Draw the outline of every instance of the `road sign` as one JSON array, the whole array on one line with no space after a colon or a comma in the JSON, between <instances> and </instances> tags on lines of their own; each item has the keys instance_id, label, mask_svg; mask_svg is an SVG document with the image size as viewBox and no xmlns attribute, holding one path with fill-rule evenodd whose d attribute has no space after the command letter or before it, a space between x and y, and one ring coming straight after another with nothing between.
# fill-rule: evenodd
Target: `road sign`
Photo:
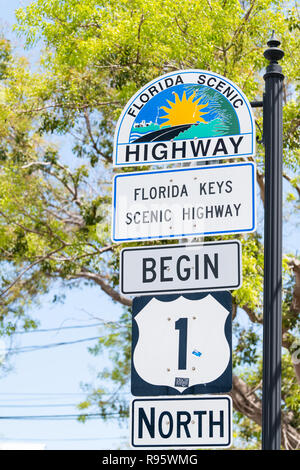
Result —
<instances>
[{"instance_id":1,"label":"road sign","mask_svg":"<svg viewBox=\"0 0 300 470\"><path fill-rule=\"evenodd\" d=\"M187 448L195 447L216 448L225 448L231 446L232 440L232 404L230 396L202 396L204 397L156 398L134 399L131 406L131 445L135 448L151 448L155 447L162 448L174 447Z\"/></svg>"},{"instance_id":2,"label":"road sign","mask_svg":"<svg viewBox=\"0 0 300 470\"><path fill-rule=\"evenodd\" d=\"M115 176L113 186L113 207L112 240L116 242L187 237L199 235L212 235L251 232L255 230L256 211L255 194L255 183L256 175L255 164L251 162L198 167L133 173L123 173Z\"/></svg>"},{"instance_id":3,"label":"road sign","mask_svg":"<svg viewBox=\"0 0 300 470\"><path fill-rule=\"evenodd\" d=\"M132 342L131 393L136 396L151 396L208 393L224 393L230 391L232 386L232 362L231 339L232 320L231 315L232 309L231 294L227 292L213 292L211 293L196 293L180 295L171 295L135 297L133 301Z\"/></svg>"},{"instance_id":4,"label":"road sign","mask_svg":"<svg viewBox=\"0 0 300 470\"><path fill-rule=\"evenodd\" d=\"M169 73L159 77L147 84L131 98L121 114L115 131L113 160L115 166L122 166L156 164L164 164L184 161L197 160L220 159L245 156L253 156L255 152L255 124L250 103L241 90L232 82L226 78L210 71L192 70L183 70Z\"/></svg>"},{"instance_id":5,"label":"road sign","mask_svg":"<svg viewBox=\"0 0 300 470\"><path fill-rule=\"evenodd\" d=\"M196 243L187 244L125 248L121 251L120 262L120 292L127 295L146 294L178 293L185 292L215 291L229 289L238 289L242 283L241 260L241 243L235 240L218 242Z\"/></svg>"}]
</instances>

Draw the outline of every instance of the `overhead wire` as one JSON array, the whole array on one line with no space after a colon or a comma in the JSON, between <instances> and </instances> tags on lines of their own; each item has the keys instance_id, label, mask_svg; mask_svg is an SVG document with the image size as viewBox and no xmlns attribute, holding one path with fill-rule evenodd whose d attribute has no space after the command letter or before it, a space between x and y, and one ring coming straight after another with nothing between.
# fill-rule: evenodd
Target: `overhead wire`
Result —
<instances>
[{"instance_id":1,"label":"overhead wire","mask_svg":"<svg viewBox=\"0 0 300 470\"><path fill-rule=\"evenodd\" d=\"M84 338L70 341L66 341L46 344L44 345L38 345L24 346L12 348L2 351L0 348L0 352L14 354L18 354L26 352L31 352L57 347L85 342L99 339L99 336L94 336L96 337ZM53 331L57 331L69 329L78 329L83 328L94 327L102 325L105 323L107 324L112 322L101 322L103 323L98 323L90 325L79 325L63 327L59 327L48 329L35 330L31 331L17 332L13 334L33 333L33 332L37 333L41 333Z\"/></svg>"},{"instance_id":2,"label":"overhead wire","mask_svg":"<svg viewBox=\"0 0 300 470\"><path fill-rule=\"evenodd\" d=\"M97 337L86 338L70 341L59 342L55 343L51 343L43 345L39 345L25 346L22 347L9 349L7 352L12 354L18 354L27 352L31 352L58 347L79 343L96 340L99 339L99 336L95 336ZM0 352L1 354L1 349Z\"/></svg>"},{"instance_id":3,"label":"overhead wire","mask_svg":"<svg viewBox=\"0 0 300 470\"><path fill-rule=\"evenodd\" d=\"M47 438L43 439L39 438L34 438L30 439L26 438L17 438L19 439L13 438L1 438L0 436L0 442L2 441L6 441L21 442L41 442L45 443L50 442L73 441L93 441L112 440L129 439L125 436L114 436L110 437L103 437L81 438Z\"/></svg>"},{"instance_id":4,"label":"overhead wire","mask_svg":"<svg viewBox=\"0 0 300 470\"><path fill-rule=\"evenodd\" d=\"M101 418L103 419L107 417L112 418L122 418L120 417L126 418L117 412L115 413L108 413L104 415L100 413L77 414L72 414L50 415L36 415L4 416L0 416L0 420L19 420L17 421L26 420L68 420L77 419L82 416L89 419L96 419Z\"/></svg>"},{"instance_id":5,"label":"overhead wire","mask_svg":"<svg viewBox=\"0 0 300 470\"><path fill-rule=\"evenodd\" d=\"M77 419L81 416L84 416L89 419L105 418L102 413L89 413L87 414L42 415L35 415L29 416L25 415L19 416L0 416L0 420L68 420ZM10 349L9 353L19 354L18 353L30 352L73 344L96 340L100 338L97 335L96 337L84 338L76 340L45 344L46 345L38 345L26 346ZM0 396L20 396L33 397L26 399L31 400L42 399L38 397L59 397L74 395L72 396L84 395L84 392L48 392L40 393L42 392L16 393L0 392ZM99 326L104 323L98 323L90 325L79 325L46 329L36 330L25 332L15 332L20 334L27 333L38 332L42 333L52 331L92 327ZM19 407L29 408L36 407L56 407L77 406L72 404L66 403L68 404L44 404L14 405L8 404L0 406L8 408ZM105 415L111 418L122 416L118 413L110 413Z\"/></svg>"},{"instance_id":6,"label":"overhead wire","mask_svg":"<svg viewBox=\"0 0 300 470\"><path fill-rule=\"evenodd\" d=\"M50 404L18 404L14 405L10 404L0 404L0 408L46 408L65 407L76 407L78 406L78 402L77 404L72 404L68 403L64 404L60 403L58 404L52 403Z\"/></svg>"},{"instance_id":7,"label":"overhead wire","mask_svg":"<svg viewBox=\"0 0 300 470\"><path fill-rule=\"evenodd\" d=\"M14 336L16 334L22 334L41 333L48 332L65 330L72 329L80 329L92 327L95 327L103 325L104 322L100 323L98 323L82 325L66 326L44 329L35 329L28 331L17 331L13 332Z\"/></svg>"},{"instance_id":8,"label":"overhead wire","mask_svg":"<svg viewBox=\"0 0 300 470\"><path fill-rule=\"evenodd\" d=\"M47 402L57 400L63 400L69 398L74 398L80 400L86 397L89 394L86 392L77 392L79 393L72 392L68 393L64 392L60 393L59 392L53 393L49 392L33 393L16 393L0 392L0 407L39 407L43 407L47 405L43 404L36 403L41 400L47 400ZM104 396L110 396L115 394L115 391L108 391L106 392L100 392L99 395ZM122 391L117 393L120 396L130 396L130 391ZM68 402L65 405L63 402L59 402L57 406L72 406L72 404ZM47 406L55 406L55 403L48 403ZM29 402L35 402L32 404Z\"/></svg>"}]
</instances>

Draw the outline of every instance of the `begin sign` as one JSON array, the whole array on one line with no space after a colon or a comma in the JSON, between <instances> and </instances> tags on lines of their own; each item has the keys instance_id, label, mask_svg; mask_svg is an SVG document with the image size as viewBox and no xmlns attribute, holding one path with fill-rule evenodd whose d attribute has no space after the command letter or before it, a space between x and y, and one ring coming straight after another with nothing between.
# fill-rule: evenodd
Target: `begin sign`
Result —
<instances>
[{"instance_id":1,"label":"begin sign","mask_svg":"<svg viewBox=\"0 0 300 470\"><path fill-rule=\"evenodd\" d=\"M150 294L210 291L230 289L238 289L242 283L241 262L241 245L238 240L229 241L185 244L175 245L125 248L121 251L120 264L120 291L124 294Z\"/></svg>"}]
</instances>

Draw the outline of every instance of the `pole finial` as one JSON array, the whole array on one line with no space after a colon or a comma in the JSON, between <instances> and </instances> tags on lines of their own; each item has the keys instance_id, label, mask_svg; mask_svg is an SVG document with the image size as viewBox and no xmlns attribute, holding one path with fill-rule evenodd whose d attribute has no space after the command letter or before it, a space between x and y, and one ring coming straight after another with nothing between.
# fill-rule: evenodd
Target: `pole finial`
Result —
<instances>
[{"instance_id":1,"label":"pole finial","mask_svg":"<svg viewBox=\"0 0 300 470\"><path fill-rule=\"evenodd\" d=\"M275 30L272 30L272 35L268 42L267 43L268 46L271 47L276 47L280 46L281 43L279 39L277 38L275 34Z\"/></svg>"},{"instance_id":2,"label":"pole finial","mask_svg":"<svg viewBox=\"0 0 300 470\"><path fill-rule=\"evenodd\" d=\"M279 60L283 59L284 53L279 47L281 43L279 39L275 36L275 32L273 29L271 37L267 43L268 47L268 49L266 49L264 53L264 57L272 63L273 63L277 64Z\"/></svg>"}]
</instances>

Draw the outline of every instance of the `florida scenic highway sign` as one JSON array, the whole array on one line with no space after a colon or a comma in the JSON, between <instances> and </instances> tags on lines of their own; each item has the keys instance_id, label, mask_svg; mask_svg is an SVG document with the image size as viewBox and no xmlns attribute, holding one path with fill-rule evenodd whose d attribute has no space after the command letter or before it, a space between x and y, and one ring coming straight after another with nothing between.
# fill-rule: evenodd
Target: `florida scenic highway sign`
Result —
<instances>
[{"instance_id":1,"label":"florida scenic highway sign","mask_svg":"<svg viewBox=\"0 0 300 470\"><path fill-rule=\"evenodd\" d=\"M171 447L189 448L193 447L200 448L225 448L231 446L232 434L232 402L230 396L213 396L169 398L165 397L136 399L131 403L131 446L135 448L167 448Z\"/></svg>"},{"instance_id":2,"label":"florida scenic highway sign","mask_svg":"<svg viewBox=\"0 0 300 470\"><path fill-rule=\"evenodd\" d=\"M120 259L120 293L127 295L147 295L152 294L211 291L230 289L238 289L241 285L242 280L241 263L241 244L237 239L217 242L198 243L124 248L121 252Z\"/></svg>"},{"instance_id":3,"label":"florida scenic highway sign","mask_svg":"<svg viewBox=\"0 0 300 470\"><path fill-rule=\"evenodd\" d=\"M118 242L153 239L189 237L199 235L215 235L235 233L251 232L255 230L256 220L255 186L256 174L255 164L251 162L227 164L134 173L122 173L115 176L113 184L113 205L112 240Z\"/></svg>"},{"instance_id":4,"label":"florida scenic highway sign","mask_svg":"<svg viewBox=\"0 0 300 470\"><path fill-rule=\"evenodd\" d=\"M255 152L255 125L249 101L237 85L226 78L210 71L192 70L183 70L164 75L147 84L133 96L125 107L116 126L114 142L114 166L122 166L173 163L194 160L219 159L246 156L253 156Z\"/></svg>"},{"instance_id":5,"label":"florida scenic highway sign","mask_svg":"<svg viewBox=\"0 0 300 470\"><path fill-rule=\"evenodd\" d=\"M231 347L232 307L231 294L227 292L195 293L191 294L135 297L133 301L131 391L134 396L150 396L207 393L221 393L230 391L232 386L232 354Z\"/></svg>"}]
</instances>

